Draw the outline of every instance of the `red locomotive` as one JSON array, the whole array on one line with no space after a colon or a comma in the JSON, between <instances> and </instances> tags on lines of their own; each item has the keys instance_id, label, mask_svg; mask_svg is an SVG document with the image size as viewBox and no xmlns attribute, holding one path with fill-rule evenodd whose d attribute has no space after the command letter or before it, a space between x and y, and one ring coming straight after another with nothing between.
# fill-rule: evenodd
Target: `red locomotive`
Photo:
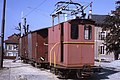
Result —
<instances>
[{"instance_id":1,"label":"red locomotive","mask_svg":"<svg viewBox=\"0 0 120 80\"><path fill-rule=\"evenodd\" d=\"M77 77L81 77L81 75L86 74L84 75L89 75L92 73L100 70L100 67L94 66L94 35L95 23L93 20L89 19L81 18L85 16L85 14L83 11L83 7L82 7L77 11L73 10L72 14L76 14L81 8L82 16L82 17L74 19L69 20L64 22L59 23L56 25L52 24L54 25L51 27L38 30L31 32L30 33L25 35L22 37L21 38L21 49L20 47L21 52L21 56L22 58L25 62L30 61L35 65L36 64L40 66L43 65L42 67L50 67L50 70L55 72L55 73L65 77L72 74L73 75L77 75ZM71 2L59 2L56 4L64 4L62 3L68 4L66 7L62 7L58 8L61 5L58 5L57 9L57 13L53 14L52 16L53 18L60 15L62 13L61 10L69 10L66 8L69 4L74 4L77 8L82 5L79 5L81 4ZM53 22L54 24L54 19ZM49 66L48 64L49 62Z\"/></svg>"},{"instance_id":2,"label":"red locomotive","mask_svg":"<svg viewBox=\"0 0 120 80\"><path fill-rule=\"evenodd\" d=\"M88 74L88 72L93 72L99 70L99 68L94 66L94 26L94 21L86 19L75 19L71 20L61 23L50 28L49 27L48 42L48 60L50 64L51 68L57 72L59 74L63 76L68 76L66 75L71 74L76 73L78 77L82 74L84 73Z\"/></svg>"}]
</instances>

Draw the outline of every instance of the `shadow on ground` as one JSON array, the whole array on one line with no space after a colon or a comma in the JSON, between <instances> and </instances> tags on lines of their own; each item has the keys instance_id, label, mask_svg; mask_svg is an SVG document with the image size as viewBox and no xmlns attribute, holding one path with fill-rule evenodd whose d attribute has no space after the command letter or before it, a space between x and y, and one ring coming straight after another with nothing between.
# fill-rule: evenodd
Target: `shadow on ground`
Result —
<instances>
[{"instance_id":1,"label":"shadow on ground","mask_svg":"<svg viewBox=\"0 0 120 80\"><path fill-rule=\"evenodd\" d=\"M103 68L100 73L95 73L91 76L89 77L82 77L79 79L75 77L71 76L67 78L58 78L61 80L69 80L67 79L74 80L99 80L103 79L101 80L108 79L110 78L108 76L112 75L116 73L120 72L120 71L116 71L115 68L107 67L105 68Z\"/></svg>"},{"instance_id":2,"label":"shadow on ground","mask_svg":"<svg viewBox=\"0 0 120 80\"><path fill-rule=\"evenodd\" d=\"M115 68L107 67L105 68L103 68L100 73L95 73L97 74L93 75L93 79L95 80L108 79L109 79L109 76L117 73L120 72L119 70L118 72Z\"/></svg>"}]
</instances>

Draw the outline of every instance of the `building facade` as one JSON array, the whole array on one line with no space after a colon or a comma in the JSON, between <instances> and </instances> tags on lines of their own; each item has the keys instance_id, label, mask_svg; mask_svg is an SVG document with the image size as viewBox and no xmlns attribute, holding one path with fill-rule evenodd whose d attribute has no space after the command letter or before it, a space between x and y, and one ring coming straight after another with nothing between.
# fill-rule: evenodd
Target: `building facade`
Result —
<instances>
[{"instance_id":1,"label":"building facade","mask_svg":"<svg viewBox=\"0 0 120 80\"><path fill-rule=\"evenodd\" d=\"M105 43L104 39L105 41L107 34L107 33L105 30L104 32L102 28L105 26L103 26L104 24L104 19L108 16L106 15L92 15L92 19L97 22L96 23L95 26L96 24L95 29L95 51L94 49L95 53L95 60L99 60L110 61L114 60L114 54L110 53L112 54L108 54L106 50L106 46L104 45Z\"/></svg>"},{"instance_id":2,"label":"building facade","mask_svg":"<svg viewBox=\"0 0 120 80\"><path fill-rule=\"evenodd\" d=\"M18 47L19 41L18 43L19 39L19 35L18 34L14 34L10 36L9 36L7 40L5 40L5 51L4 58L11 59L15 59L16 57L17 55L18 57Z\"/></svg>"}]
</instances>

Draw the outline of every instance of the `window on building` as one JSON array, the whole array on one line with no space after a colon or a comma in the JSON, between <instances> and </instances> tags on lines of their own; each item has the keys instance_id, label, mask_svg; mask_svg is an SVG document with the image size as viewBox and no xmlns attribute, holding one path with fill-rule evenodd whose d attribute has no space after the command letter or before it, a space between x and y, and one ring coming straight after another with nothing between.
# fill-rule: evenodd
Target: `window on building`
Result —
<instances>
[{"instance_id":1,"label":"window on building","mask_svg":"<svg viewBox=\"0 0 120 80\"><path fill-rule=\"evenodd\" d=\"M8 50L12 50L12 45L8 45Z\"/></svg>"},{"instance_id":2,"label":"window on building","mask_svg":"<svg viewBox=\"0 0 120 80\"><path fill-rule=\"evenodd\" d=\"M84 37L86 40L90 40L92 37L92 26L88 25L90 26L85 25L84 28Z\"/></svg>"},{"instance_id":3,"label":"window on building","mask_svg":"<svg viewBox=\"0 0 120 80\"><path fill-rule=\"evenodd\" d=\"M104 46L100 46L100 54L104 54Z\"/></svg>"},{"instance_id":4,"label":"window on building","mask_svg":"<svg viewBox=\"0 0 120 80\"><path fill-rule=\"evenodd\" d=\"M17 56L17 53L15 52L13 52L13 56Z\"/></svg>"},{"instance_id":5,"label":"window on building","mask_svg":"<svg viewBox=\"0 0 120 80\"><path fill-rule=\"evenodd\" d=\"M12 53L8 53L8 56L13 56L13 54Z\"/></svg>"},{"instance_id":6,"label":"window on building","mask_svg":"<svg viewBox=\"0 0 120 80\"><path fill-rule=\"evenodd\" d=\"M104 40L106 36L106 34L103 30L102 32L99 32L99 40Z\"/></svg>"},{"instance_id":7,"label":"window on building","mask_svg":"<svg viewBox=\"0 0 120 80\"><path fill-rule=\"evenodd\" d=\"M71 39L78 39L78 37L79 33L78 24L71 24Z\"/></svg>"}]
</instances>

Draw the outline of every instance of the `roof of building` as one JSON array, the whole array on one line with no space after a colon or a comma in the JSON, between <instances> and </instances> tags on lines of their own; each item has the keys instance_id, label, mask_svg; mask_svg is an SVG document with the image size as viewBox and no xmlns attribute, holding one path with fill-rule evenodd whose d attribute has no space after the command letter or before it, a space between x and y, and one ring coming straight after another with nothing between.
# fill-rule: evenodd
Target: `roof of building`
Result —
<instances>
[{"instance_id":1,"label":"roof of building","mask_svg":"<svg viewBox=\"0 0 120 80\"><path fill-rule=\"evenodd\" d=\"M18 44L18 40L5 40L5 43L8 44Z\"/></svg>"},{"instance_id":2,"label":"roof of building","mask_svg":"<svg viewBox=\"0 0 120 80\"><path fill-rule=\"evenodd\" d=\"M16 34L12 34L14 35L9 36L7 40L3 41L7 44L18 44L19 42L19 40L20 36Z\"/></svg>"},{"instance_id":3,"label":"roof of building","mask_svg":"<svg viewBox=\"0 0 120 80\"><path fill-rule=\"evenodd\" d=\"M97 15L93 14L92 17L93 20L95 21L96 25L103 25L104 23L105 18L109 15Z\"/></svg>"}]
</instances>

